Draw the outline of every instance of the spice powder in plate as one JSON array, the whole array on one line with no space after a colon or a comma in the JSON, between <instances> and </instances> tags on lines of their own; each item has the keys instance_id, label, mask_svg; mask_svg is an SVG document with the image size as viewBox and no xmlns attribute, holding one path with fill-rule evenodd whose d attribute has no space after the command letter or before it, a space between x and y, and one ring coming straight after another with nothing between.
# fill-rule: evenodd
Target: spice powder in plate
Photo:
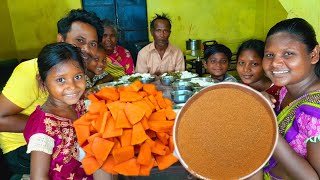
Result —
<instances>
[{"instance_id":1,"label":"spice powder in plate","mask_svg":"<svg viewBox=\"0 0 320 180\"><path fill-rule=\"evenodd\" d=\"M210 179L238 179L249 175L263 166L272 154L276 142L277 134L277 130L276 119L272 109L262 97L252 90L248 93L248 89L241 86L236 86L232 85L222 85L223 88L217 88L213 86L205 89L190 99L188 103L182 108L177 120L175 130L175 139L177 150L181 160L186 164L188 171L195 173L200 177L204 177Z\"/></svg>"}]
</instances>

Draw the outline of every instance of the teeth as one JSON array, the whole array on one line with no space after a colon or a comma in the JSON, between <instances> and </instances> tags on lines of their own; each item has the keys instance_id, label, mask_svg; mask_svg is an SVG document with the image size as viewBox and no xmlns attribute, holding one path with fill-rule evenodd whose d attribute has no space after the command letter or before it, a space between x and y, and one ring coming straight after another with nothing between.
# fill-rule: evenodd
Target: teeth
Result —
<instances>
[{"instance_id":1,"label":"teeth","mask_svg":"<svg viewBox=\"0 0 320 180\"><path fill-rule=\"evenodd\" d=\"M103 69L101 68L95 68L99 71Z\"/></svg>"},{"instance_id":2,"label":"teeth","mask_svg":"<svg viewBox=\"0 0 320 180\"><path fill-rule=\"evenodd\" d=\"M281 74L288 73L290 71L273 71L273 74Z\"/></svg>"}]
</instances>

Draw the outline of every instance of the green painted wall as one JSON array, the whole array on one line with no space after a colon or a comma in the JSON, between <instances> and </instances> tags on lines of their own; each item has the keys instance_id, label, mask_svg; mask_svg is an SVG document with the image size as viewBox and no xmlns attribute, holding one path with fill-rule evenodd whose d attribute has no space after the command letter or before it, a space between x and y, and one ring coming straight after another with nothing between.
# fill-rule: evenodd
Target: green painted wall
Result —
<instances>
[{"instance_id":1,"label":"green painted wall","mask_svg":"<svg viewBox=\"0 0 320 180\"><path fill-rule=\"evenodd\" d=\"M0 3L0 17L1 21L0 36L0 61L6 59L16 58L16 49L15 38L13 32L11 20L8 7L7 5L7 1L5 0Z\"/></svg>"},{"instance_id":2,"label":"green painted wall","mask_svg":"<svg viewBox=\"0 0 320 180\"><path fill-rule=\"evenodd\" d=\"M173 26L170 41L185 51L185 43L186 39L216 40L229 46L234 52L240 43L244 40L250 38L257 38L264 39L266 34L270 27L280 20L292 17L302 17L306 19L314 26L318 36L318 41L320 36L320 5L317 0L310 0L306 1L296 0L229 0L222 1L218 0L200 0L196 1L192 0L147 0L148 16L149 22L155 13L165 12L171 16ZM1 21L0 36L0 59L16 57L20 59L27 59L36 57L41 47L46 44L55 41L57 31L56 26L56 22L67 13L70 9L81 8L81 0L30 0L26 1L16 0L4 0L0 5L0 17Z\"/></svg>"},{"instance_id":3,"label":"green painted wall","mask_svg":"<svg viewBox=\"0 0 320 180\"><path fill-rule=\"evenodd\" d=\"M288 13L288 18L299 17L303 18L309 22L314 28L316 32L318 42L320 42L320 13L319 8L320 10L320 5L319 0L310 0L306 1L296 0L280 0L281 3Z\"/></svg>"},{"instance_id":4,"label":"green painted wall","mask_svg":"<svg viewBox=\"0 0 320 180\"><path fill-rule=\"evenodd\" d=\"M59 19L66 15L67 12L71 9L77 8L81 8L81 0L30 0L26 1L16 0L7 0L7 4L9 11L12 24L12 28L16 45L17 59L29 59L37 56L39 51L45 44L54 42L56 41L57 29L56 24Z\"/></svg>"},{"instance_id":5,"label":"green painted wall","mask_svg":"<svg viewBox=\"0 0 320 180\"><path fill-rule=\"evenodd\" d=\"M242 41L251 38L265 39L265 35L269 28L277 22L287 17L287 13L279 2L278 0L227 0L223 1L219 0L200 0L196 1L192 0L163 0L159 1L151 0L147 0L148 16L149 22L155 14L164 12L170 15L172 22L172 31L170 41L185 51L185 41L190 38L190 39L215 40L228 46L234 53ZM152 40L151 35L149 40Z\"/></svg>"}]
</instances>

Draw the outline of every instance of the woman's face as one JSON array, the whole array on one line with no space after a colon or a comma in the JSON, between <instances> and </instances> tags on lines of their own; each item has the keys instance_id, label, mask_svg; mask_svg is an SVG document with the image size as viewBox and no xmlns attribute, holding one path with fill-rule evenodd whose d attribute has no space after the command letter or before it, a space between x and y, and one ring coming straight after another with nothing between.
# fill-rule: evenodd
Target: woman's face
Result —
<instances>
[{"instance_id":1,"label":"woman's face","mask_svg":"<svg viewBox=\"0 0 320 180\"><path fill-rule=\"evenodd\" d=\"M286 32L278 32L268 37L265 48L265 54L263 60L263 68L265 72L275 85L280 86L284 86L296 84L301 82L307 78L314 70L315 60L312 60L312 53L308 53L306 45L299 41L296 36Z\"/></svg>"},{"instance_id":2,"label":"woman's face","mask_svg":"<svg viewBox=\"0 0 320 180\"><path fill-rule=\"evenodd\" d=\"M117 44L117 35L114 29L110 27L105 27L104 29L104 33L102 43L105 49L109 52L113 52L115 47Z\"/></svg>"},{"instance_id":3,"label":"woman's face","mask_svg":"<svg viewBox=\"0 0 320 180\"><path fill-rule=\"evenodd\" d=\"M264 73L262 65L262 58L258 55L256 51L249 49L245 49L247 50L244 50L239 54L237 64L237 71L243 83L247 84L251 84L257 82L263 78L264 77Z\"/></svg>"}]
</instances>

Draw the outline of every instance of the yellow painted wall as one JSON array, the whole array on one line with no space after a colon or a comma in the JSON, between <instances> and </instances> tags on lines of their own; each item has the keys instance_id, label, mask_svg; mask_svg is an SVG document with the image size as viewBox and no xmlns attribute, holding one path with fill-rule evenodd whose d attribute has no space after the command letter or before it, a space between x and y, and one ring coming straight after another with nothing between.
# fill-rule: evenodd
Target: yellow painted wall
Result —
<instances>
[{"instance_id":1,"label":"yellow painted wall","mask_svg":"<svg viewBox=\"0 0 320 180\"><path fill-rule=\"evenodd\" d=\"M288 13L288 18L299 17L303 18L309 22L314 28L316 32L318 42L320 42L320 4L319 0L309 0L305 1L297 0L280 0L281 3Z\"/></svg>"},{"instance_id":2,"label":"yellow painted wall","mask_svg":"<svg viewBox=\"0 0 320 180\"><path fill-rule=\"evenodd\" d=\"M9 10L16 47L17 57L19 59L29 59L37 56L40 50L45 44L54 42L56 41L57 29L56 25L57 21L68 13L72 9L77 8L81 8L81 0L30 0L26 1L16 0L7 0L7 5Z\"/></svg>"},{"instance_id":3,"label":"yellow painted wall","mask_svg":"<svg viewBox=\"0 0 320 180\"><path fill-rule=\"evenodd\" d=\"M8 7L7 5L7 1L5 0L0 3L0 17L1 21L0 36L0 61L6 59L16 58L16 49L15 40L13 32L11 20Z\"/></svg>"},{"instance_id":4,"label":"yellow painted wall","mask_svg":"<svg viewBox=\"0 0 320 180\"><path fill-rule=\"evenodd\" d=\"M170 15L172 22L172 31L170 41L185 51L185 41L188 39L215 40L226 45L231 48L234 53L241 42L249 38L254 38L265 39L265 35L269 28L277 22L287 17L287 13L281 5L278 0L227 0L223 1L219 0L200 0L196 1L192 0L163 0L159 1L151 0L147 0L148 17L149 22L156 13L167 13ZM152 40L151 35L149 40Z\"/></svg>"}]
</instances>

